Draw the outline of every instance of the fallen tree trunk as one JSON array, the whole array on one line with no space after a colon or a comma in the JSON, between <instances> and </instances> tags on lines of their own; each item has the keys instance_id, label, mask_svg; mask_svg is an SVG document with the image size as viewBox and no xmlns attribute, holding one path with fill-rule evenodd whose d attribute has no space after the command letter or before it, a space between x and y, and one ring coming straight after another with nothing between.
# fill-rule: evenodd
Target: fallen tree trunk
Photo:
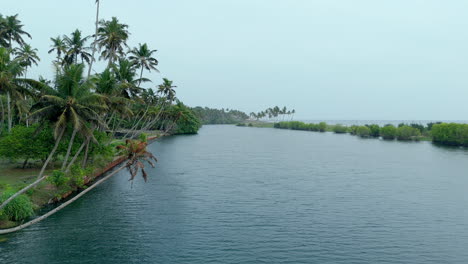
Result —
<instances>
[{"instance_id":1,"label":"fallen tree trunk","mask_svg":"<svg viewBox=\"0 0 468 264\"><path fill-rule=\"evenodd\" d=\"M54 214L67 206L77 200L82 196L96 187L122 170L126 168L126 164L125 164L120 167L111 173L84 190L71 199L45 214L30 221L26 223L13 228L5 229L0 229L0 234L6 234L18 231L30 226L43 220Z\"/></svg>"}]
</instances>

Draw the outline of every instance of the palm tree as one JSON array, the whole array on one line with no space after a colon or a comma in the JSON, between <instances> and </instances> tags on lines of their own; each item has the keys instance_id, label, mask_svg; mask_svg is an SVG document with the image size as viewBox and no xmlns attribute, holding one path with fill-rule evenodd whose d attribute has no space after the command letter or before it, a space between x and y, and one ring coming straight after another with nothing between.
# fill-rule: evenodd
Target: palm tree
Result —
<instances>
[{"instance_id":1,"label":"palm tree","mask_svg":"<svg viewBox=\"0 0 468 264\"><path fill-rule=\"evenodd\" d=\"M81 57L81 64L85 61L89 64L91 59L91 54L86 51L90 48L86 46L86 42L90 36L82 37L82 32L78 29L71 33L71 37L64 36L64 41L67 47L67 51L64 60L68 64L78 64L78 57Z\"/></svg>"},{"instance_id":2,"label":"palm tree","mask_svg":"<svg viewBox=\"0 0 468 264\"><path fill-rule=\"evenodd\" d=\"M100 113L106 110L105 98L99 94L91 93L91 89L94 85L94 81L89 79L85 80L83 78L84 64L76 64L65 67L63 74L57 77L57 89L54 94L42 96L38 102L32 108L33 112L30 116L36 116L54 123L54 135L56 139L55 145L39 173L38 178L41 178L48 164L52 158L68 126L73 130L66 156L62 165L62 170L66 166L75 135L79 132L82 136L93 138L91 127L105 127L100 118Z\"/></svg>"},{"instance_id":3,"label":"palm tree","mask_svg":"<svg viewBox=\"0 0 468 264\"><path fill-rule=\"evenodd\" d=\"M118 83L118 88L122 97L130 99L133 98L137 98L138 96L143 90L139 85L142 82L150 82L150 80L145 78L135 79L136 73L134 65L128 60L124 58L120 58L117 65L113 65L112 67L114 74L115 72L115 77Z\"/></svg>"},{"instance_id":4,"label":"palm tree","mask_svg":"<svg viewBox=\"0 0 468 264\"><path fill-rule=\"evenodd\" d=\"M87 78L89 78L92 70L93 63L95 59L95 55L96 49L98 32L99 24L99 16L100 4L100 0L96 0L95 2L97 6L96 12L95 29L94 40L92 44L92 50L91 61L89 65L88 71Z\"/></svg>"},{"instance_id":5,"label":"palm tree","mask_svg":"<svg viewBox=\"0 0 468 264\"><path fill-rule=\"evenodd\" d=\"M62 59L61 58L62 54L65 54L67 51L67 46L64 40L61 36L57 36L56 38L50 38L51 42L52 40L52 45L49 47L51 48L48 52L49 54L53 52L56 52L57 54L57 62L60 63Z\"/></svg>"},{"instance_id":6,"label":"palm tree","mask_svg":"<svg viewBox=\"0 0 468 264\"><path fill-rule=\"evenodd\" d=\"M158 51L156 50L150 50L147 45L146 43L144 44L139 44L139 48L134 48L128 53L131 54L129 58L132 63L141 68L140 77L140 81L143 75L143 70L145 69L149 71L154 70L159 73L159 70L155 67L159 64L157 59L153 57L153 54ZM139 86L141 84L141 80L140 82Z\"/></svg>"},{"instance_id":7,"label":"palm tree","mask_svg":"<svg viewBox=\"0 0 468 264\"><path fill-rule=\"evenodd\" d=\"M15 50L16 58L20 61L21 67L22 65L25 69L25 77L27 77L27 70L29 66L30 68L33 64L37 66L40 59L37 54L38 50L34 48L33 48L28 44L24 44L23 46Z\"/></svg>"},{"instance_id":8,"label":"palm tree","mask_svg":"<svg viewBox=\"0 0 468 264\"><path fill-rule=\"evenodd\" d=\"M12 42L15 41L18 45L22 46L25 42L24 43L23 35L25 35L31 39L31 35L27 32L23 30L23 25L22 25L20 20L18 20L18 14L17 14L13 16L8 16L5 18L1 18L2 22L0 24L0 35L3 40L2 42L6 42L4 43L7 44L9 49L12 50Z\"/></svg>"},{"instance_id":9,"label":"palm tree","mask_svg":"<svg viewBox=\"0 0 468 264\"><path fill-rule=\"evenodd\" d=\"M21 65L20 61L16 59L10 61L10 52L5 48L0 47L0 92L1 92L7 95L7 101L8 123L8 130L10 133L12 126L12 120L13 122L11 103L12 98L21 100L23 97L23 95L29 93L27 86L28 83L34 82L35 81L23 78L17 78L22 75L25 69Z\"/></svg>"},{"instance_id":10,"label":"palm tree","mask_svg":"<svg viewBox=\"0 0 468 264\"><path fill-rule=\"evenodd\" d=\"M101 20L99 23L100 27L98 28L97 39L97 44L101 53L101 57L108 60L108 67L110 67L117 59L119 55L124 57L124 47L128 47L126 43L129 33L127 29L129 25L119 23L118 18L114 17L109 21Z\"/></svg>"},{"instance_id":11,"label":"palm tree","mask_svg":"<svg viewBox=\"0 0 468 264\"><path fill-rule=\"evenodd\" d=\"M147 142L145 142L134 140L126 140L125 145L121 145L117 147L119 151L119 155L125 159L127 159L126 167L130 173L131 176L129 180L133 182L139 171L141 171L143 179L147 182L147 174L145 170L144 161L148 163L154 168L155 166L153 161L157 162L156 157L151 153L146 150Z\"/></svg>"},{"instance_id":12,"label":"palm tree","mask_svg":"<svg viewBox=\"0 0 468 264\"><path fill-rule=\"evenodd\" d=\"M158 93L162 94L169 102L173 102L175 99L175 95L176 93L174 89L175 88L178 86L173 86L173 81L170 80L166 78L163 78L163 84L159 85L158 88Z\"/></svg>"}]
</instances>

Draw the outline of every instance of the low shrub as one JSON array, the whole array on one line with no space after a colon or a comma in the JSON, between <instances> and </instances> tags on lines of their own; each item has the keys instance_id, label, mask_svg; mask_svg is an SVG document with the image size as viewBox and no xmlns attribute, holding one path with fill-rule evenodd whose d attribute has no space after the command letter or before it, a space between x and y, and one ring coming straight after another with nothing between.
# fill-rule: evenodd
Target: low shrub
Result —
<instances>
[{"instance_id":1,"label":"low shrub","mask_svg":"<svg viewBox=\"0 0 468 264\"><path fill-rule=\"evenodd\" d=\"M5 216L8 220L15 221L23 221L34 215L33 205L30 199L27 195L23 194L17 197L9 203L0 211L0 215ZM13 191L5 191L0 198L1 203L6 200L10 197L16 192Z\"/></svg>"},{"instance_id":2,"label":"low shrub","mask_svg":"<svg viewBox=\"0 0 468 264\"><path fill-rule=\"evenodd\" d=\"M372 125L366 125L370 130L370 136L375 137L379 137L380 135L380 126L375 124L370 124Z\"/></svg>"},{"instance_id":3,"label":"low shrub","mask_svg":"<svg viewBox=\"0 0 468 264\"><path fill-rule=\"evenodd\" d=\"M446 123L439 124L432 124L431 134L433 138L433 142L446 145L457 146L468 146L468 124Z\"/></svg>"},{"instance_id":4,"label":"low shrub","mask_svg":"<svg viewBox=\"0 0 468 264\"><path fill-rule=\"evenodd\" d=\"M333 132L339 134L347 133L348 131L348 127L341 125L342 124L338 124L333 126Z\"/></svg>"},{"instance_id":5,"label":"low shrub","mask_svg":"<svg viewBox=\"0 0 468 264\"><path fill-rule=\"evenodd\" d=\"M383 139L388 140L392 140L396 138L397 133L397 129L395 126L391 125L386 125L380 129L380 135L381 135Z\"/></svg>"},{"instance_id":6,"label":"low shrub","mask_svg":"<svg viewBox=\"0 0 468 264\"><path fill-rule=\"evenodd\" d=\"M321 132L325 132L327 128L327 124L324 122L320 122L318 125L318 130Z\"/></svg>"},{"instance_id":7,"label":"low shrub","mask_svg":"<svg viewBox=\"0 0 468 264\"><path fill-rule=\"evenodd\" d=\"M397 130L396 136L397 140L419 140L420 136L421 138L421 133L419 129L409 126L406 125L399 127Z\"/></svg>"},{"instance_id":8,"label":"low shrub","mask_svg":"<svg viewBox=\"0 0 468 264\"><path fill-rule=\"evenodd\" d=\"M371 131L369 127L365 126L358 126L356 130L356 134L361 137L369 137L371 135Z\"/></svg>"}]
</instances>

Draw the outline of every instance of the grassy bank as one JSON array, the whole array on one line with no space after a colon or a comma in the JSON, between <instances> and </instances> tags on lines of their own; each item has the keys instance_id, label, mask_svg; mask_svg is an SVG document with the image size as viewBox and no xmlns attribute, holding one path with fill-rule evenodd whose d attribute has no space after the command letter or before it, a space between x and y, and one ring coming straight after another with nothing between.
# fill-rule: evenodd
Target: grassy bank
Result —
<instances>
[{"instance_id":1,"label":"grassy bank","mask_svg":"<svg viewBox=\"0 0 468 264\"><path fill-rule=\"evenodd\" d=\"M375 124L369 124L361 126L354 125L352 126L345 126L340 124L330 125L324 122L318 123L306 123L298 121L290 121L286 122L273 123L273 128L320 132L333 132L337 134L350 134L365 138L381 138L385 140L416 141L430 141L442 145L457 146L468 147L468 124L450 123L429 123L425 125L417 124L406 124L402 123L397 126L390 124L382 126Z\"/></svg>"}]
</instances>

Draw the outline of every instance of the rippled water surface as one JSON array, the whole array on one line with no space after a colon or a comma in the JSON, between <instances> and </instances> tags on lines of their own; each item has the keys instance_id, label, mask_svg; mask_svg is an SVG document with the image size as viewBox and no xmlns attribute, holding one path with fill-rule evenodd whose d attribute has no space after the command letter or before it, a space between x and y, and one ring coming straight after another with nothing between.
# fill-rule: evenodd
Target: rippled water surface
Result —
<instances>
[{"instance_id":1,"label":"rippled water surface","mask_svg":"<svg viewBox=\"0 0 468 264\"><path fill-rule=\"evenodd\" d=\"M412 143L390 142L374 139L360 139L349 135L228 126L204 126L198 135L166 138L149 146L160 161L157 168L150 170L150 180L145 185L141 179L136 181L132 189L125 173L119 174L67 208L46 220L23 231L2 238L0 244L0 263L468 263L468 154L467 150L437 147L427 142Z\"/></svg>"}]
</instances>

